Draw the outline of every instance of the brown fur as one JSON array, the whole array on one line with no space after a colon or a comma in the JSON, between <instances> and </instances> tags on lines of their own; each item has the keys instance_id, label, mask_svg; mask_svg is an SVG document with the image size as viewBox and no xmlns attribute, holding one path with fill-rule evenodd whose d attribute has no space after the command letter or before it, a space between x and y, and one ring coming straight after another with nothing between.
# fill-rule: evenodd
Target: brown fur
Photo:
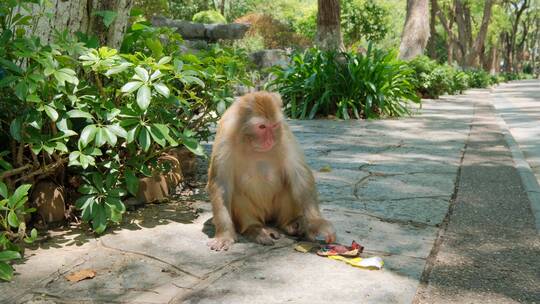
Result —
<instances>
[{"instance_id":1,"label":"brown fur","mask_svg":"<svg viewBox=\"0 0 540 304\"><path fill-rule=\"evenodd\" d=\"M207 187L212 203L216 236L208 245L215 250L227 250L236 239L236 232L240 233L261 244L273 244L273 239L279 236L274 229L267 227L267 223L274 223L278 228L291 235L302 235L312 240L321 233L329 243L335 241L335 233L332 225L321 217L313 174L306 164L301 151L283 116L281 109L282 104L279 95L266 92L258 92L244 95L226 111L219 123L209 169L209 179ZM270 124L281 123L274 131L275 145L269 152L256 152L253 147L253 141L257 139L252 122L253 119L262 120Z\"/></svg>"}]
</instances>

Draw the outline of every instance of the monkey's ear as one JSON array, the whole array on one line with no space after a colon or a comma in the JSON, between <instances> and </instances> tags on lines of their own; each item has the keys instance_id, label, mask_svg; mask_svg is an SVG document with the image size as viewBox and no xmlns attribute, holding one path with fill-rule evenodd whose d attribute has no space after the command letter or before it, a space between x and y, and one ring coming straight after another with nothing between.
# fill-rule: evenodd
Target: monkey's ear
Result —
<instances>
[{"instance_id":1,"label":"monkey's ear","mask_svg":"<svg viewBox=\"0 0 540 304\"><path fill-rule=\"evenodd\" d=\"M276 92L269 92L270 96L271 96L274 103L280 108L282 108L283 104L282 99L280 94Z\"/></svg>"}]
</instances>

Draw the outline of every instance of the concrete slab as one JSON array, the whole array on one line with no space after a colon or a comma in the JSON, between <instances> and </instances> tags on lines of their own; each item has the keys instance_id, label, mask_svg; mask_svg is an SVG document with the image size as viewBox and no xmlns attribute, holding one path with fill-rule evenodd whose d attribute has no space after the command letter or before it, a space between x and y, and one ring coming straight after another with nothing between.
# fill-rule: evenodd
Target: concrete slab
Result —
<instances>
[{"instance_id":1,"label":"concrete slab","mask_svg":"<svg viewBox=\"0 0 540 304\"><path fill-rule=\"evenodd\" d=\"M315 172L323 212L336 226L339 242L346 243L356 240L366 247L365 256L380 255L385 261L385 268L380 271L363 270L311 254L301 254L293 250L294 240L285 238L278 241L275 246L265 247L241 241L229 251L218 253L209 251L205 244L213 234L210 207L203 191L195 196L161 205L150 205L130 212L123 223L97 239L79 241L78 246L29 250L25 264L14 265L18 273L12 283L0 283L0 302L123 303L265 303L291 301L297 303L319 303L323 301L338 303L410 303L415 295L426 261L437 238L439 228L448 208L473 113L473 106L464 96L426 102L419 114L409 118L371 121L290 121L292 128L305 151L307 160ZM67 272L84 268L94 268L99 274L94 279L69 284L62 276ZM205 164L201 164L200 179L204 182ZM44 247L57 242L54 238L40 245ZM330 168L329 172L319 172L322 167Z\"/></svg>"}]
</instances>

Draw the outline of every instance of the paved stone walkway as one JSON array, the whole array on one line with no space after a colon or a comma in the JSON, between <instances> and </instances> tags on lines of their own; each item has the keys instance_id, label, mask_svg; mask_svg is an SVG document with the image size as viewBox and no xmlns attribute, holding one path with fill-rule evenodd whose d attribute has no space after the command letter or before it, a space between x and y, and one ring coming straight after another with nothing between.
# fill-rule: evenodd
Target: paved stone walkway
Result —
<instances>
[{"instance_id":1,"label":"paved stone walkway","mask_svg":"<svg viewBox=\"0 0 540 304\"><path fill-rule=\"evenodd\" d=\"M282 239L271 248L245 242L237 243L231 251L218 253L207 250L206 243L212 232L210 207L203 194L196 195L187 202L181 201L138 209L127 216L122 226L97 239L75 228L65 232L55 232L49 240L28 251L24 262L15 266L17 273L12 283L0 283L0 303L337 303L396 303L427 302L448 291L437 279L449 274L439 272L439 254L448 262L447 250L459 249L462 254L471 247L459 247L461 238L449 243L446 238L451 233L462 237L461 231L453 230L452 214L460 214L464 217L483 216L478 210L458 209L460 197L455 183L465 170L460 171L462 161L469 161L464 152L471 128L474 108L484 90L457 97L425 102L420 115L397 120L335 122L331 121L293 121L292 128L306 152L307 160L315 171L323 212L336 226L339 243L349 243L354 239L366 247L365 256L381 256L386 263L382 271L356 269L341 262L293 251L294 240ZM521 247L528 250L525 257L533 257L539 251L534 242L526 243L530 229L521 233L519 227L513 230ZM64 277L67 273L88 268L96 271L96 278L75 283L68 282ZM539 279L530 276L537 268L526 270L527 285L522 290L516 281L512 290L534 291ZM516 264L504 264L502 260L496 264L517 271ZM512 294L502 294L500 299L518 300L531 298L512 298ZM488 145L477 157L492 155ZM510 212L507 221L523 214ZM530 225L532 217L516 221ZM467 246L478 246L465 238ZM474 257L481 261L482 255L479 251ZM477 290L470 288L469 292L478 296ZM519 262L518 267L531 267ZM458 186L467 179L461 177ZM513 211L506 207L500 212ZM526 199L519 202L526 207ZM463 264L462 269L472 270Z\"/></svg>"},{"instance_id":2,"label":"paved stone walkway","mask_svg":"<svg viewBox=\"0 0 540 304\"><path fill-rule=\"evenodd\" d=\"M540 80L528 80L524 81L518 81L502 84L493 90L490 100L496 108L496 112L502 119L504 124L508 130L509 140L512 145L512 153L517 162L517 166L524 183L525 189L532 203L533 211L536 218L536 228L540 232L540 188L538 185L540 181ZM533 182L535 178L538 182Z\"/></svg>"},{"instance_id":3,"label":"paved stone walkway","mask_svg":"<svg viewBox=\"0 0 540 304\"><path fill-rule=\"evenodd\" d=\"M498 121L488 93L478 93L475 99L475 114L458 179L456 197L451 203L449 215L424 273L425 279L417 294L416 303L534 303L540 301L540 239L535 228L535 219L531 210L531 205L518 171L515 167L512 155Z\"/></svg>"}]
</instances>

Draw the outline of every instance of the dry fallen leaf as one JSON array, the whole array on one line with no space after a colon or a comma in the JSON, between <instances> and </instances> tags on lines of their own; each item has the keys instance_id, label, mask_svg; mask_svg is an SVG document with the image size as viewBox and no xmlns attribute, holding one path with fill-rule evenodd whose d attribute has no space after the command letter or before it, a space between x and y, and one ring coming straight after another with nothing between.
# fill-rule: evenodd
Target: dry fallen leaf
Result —
<instances>
[{"instance_id":1,"label":"dry fallen leaf","mask_svg":"<svg viewBox=\"0 0 540 304\"><path fill-rule=\"evenodd\" d=\"M328 165L326 165L322 167L319 170L319 172L331 172L332 170L332 168Z\"/></svg>"},{"instance_id":2,"label":"dry fallen leaf","mask_svg":"<svg viewBox=\"0 0 540 304\"><path fill-rule=\"evenodd\" d=\"M84 269L79 271L78 271L68 274L70 275L65 276L65 278L71 282L78 282L87 279L91 279L95 277L96 273L97 272L91 269Z\"/></svg>"}]
</instances>

